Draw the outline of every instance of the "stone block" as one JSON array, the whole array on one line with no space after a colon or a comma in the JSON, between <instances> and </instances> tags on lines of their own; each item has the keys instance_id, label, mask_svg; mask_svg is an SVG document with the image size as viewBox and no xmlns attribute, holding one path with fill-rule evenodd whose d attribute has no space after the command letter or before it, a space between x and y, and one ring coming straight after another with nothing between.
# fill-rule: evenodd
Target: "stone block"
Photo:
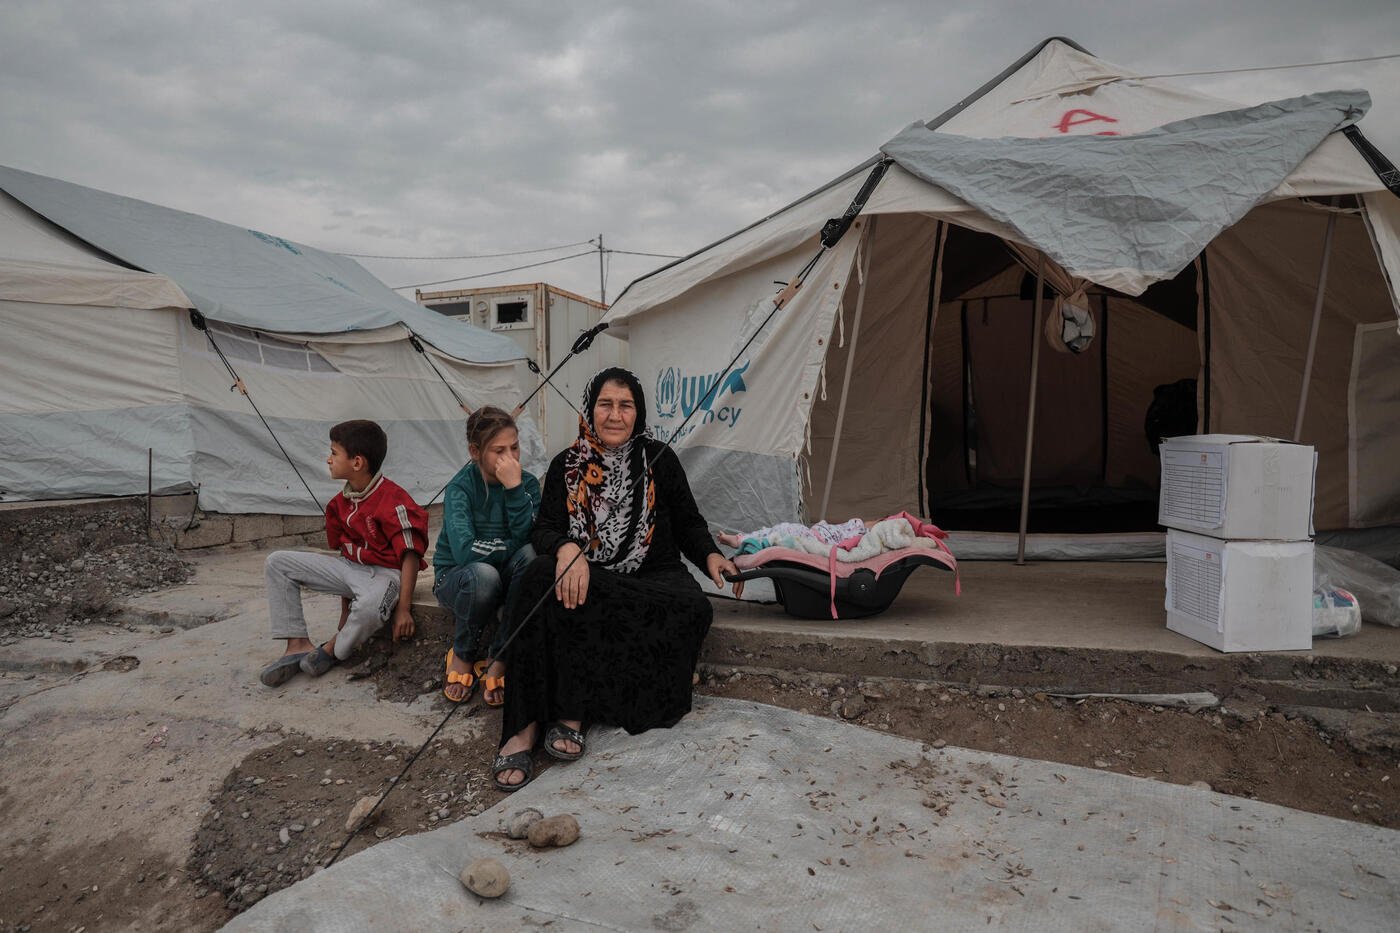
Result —
<instances>
[{"instance_id":1,"label":"stone block","mask_svg":"<svg viewBox=\"0 0 1400 933\"><path fill-rule=\"evenodd\" d=\"M171 524L186 524L192 512L197 506L196 497L192 492L182 494L157 495L152 498L152 506L151 510L153 519Z\"/></svg>"},{"instance_id":2,"label":"stone block","mask_svg":"<svg viewBox=\"0 0 1400 933\"><path fill-rule=\"evenodd\" d=\"M283 515L282 520L282 533L286 535L316 533L324 536L326 522L324 516Z\"/></svg>"},{"instance_id":3,"label":"stone block","mask_svg":"<svg viewBox=\"0 0 1400 933\"><path fill-rule=\"evenodd\" d=\"M229 544L233 539L234 520L228 516L207 515L200 519L199 524L190 530L177 529L175 545L177 549L195 549Z\"/></svg>"},{"instance_id":4,"label":"stone block","mask_svg":"<svg viewBox=\"0 0 1400 933\"><path fill-rule=\"evenodd\" d=\"M279 515L263 514L233 515L233 525L232 538L234 542L249 542L278 537L283 534L283 517Z\"/></svg>"},{"instance_id":5,"label":"stone block","mask_svg":"<svg viewBox=\"0 0 1400 933\"><path fill-rule=\"evenodd\" d=\"M450 630L453 623L452 617L449 611L438 604L434 600L430 603L420 601L416 598L411 608L411 612L416 624L423 626L434 625L440 625Z\"/></svg>"},{"instance_id":6,"label":"stone block","mask_svg":"<svg viewBox=\"0 0 1400 933\"><path fill-rule=\"evenodd\" d=\"M325 541L323 535L283 535L271 538L259 540L259 548L268 550L283 549L300 549L305 548L309 545L324 550Z\"/></svg>"}]
</instances>

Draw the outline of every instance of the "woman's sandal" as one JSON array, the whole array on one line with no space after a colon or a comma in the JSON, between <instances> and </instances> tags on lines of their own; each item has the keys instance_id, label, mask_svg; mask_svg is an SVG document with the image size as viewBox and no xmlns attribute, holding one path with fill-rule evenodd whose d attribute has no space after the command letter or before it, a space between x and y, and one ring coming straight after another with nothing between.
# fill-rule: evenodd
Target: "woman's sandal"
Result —
<instances>
[{"instance_id":1,"label":"woman's sandal","mask_svg":"<svg viewBox=\"0 0 1400 933\"><path fill-rule=\"evenodd\" d=\"M498 707L504 704L505 675L494 677L485 675L490 666L490 662L483 660L475 662L473 669L476 676L482 680L483 694L483 699L487 706ZM503 692L493 701L489 695L493 692L499 690Z\"/></svg>"},{"instance_id":2,"label":"woman's sandal","mask_svg":"<svg viewBox=\"0 0 1400 933\"><path fill-rule=\"evenodd\" d=\"M548 727L545 738L544 747L547 753L556 759L564 761L574 761L580 759L586 752L585 732L567 727L561 722L554 722ZM579 751L575 753L566 752L554 746L557 741L569 741L579 745Z\"/></svg>"},{"instance_id":3,"label":"woman's sandal","mask_svg":"<svg viewBox=\"0 0 1400 933\"><path fill-rule=\"evenodd\" d=\"M451 666L454 659L454 651L450 648L446 656L446 673L443 694L450 702L459 703L465 700L470 694L470 689L475 681L474 674L470 671L463 673L452 670ZM461 684L465 690L461 697L455 698L448 694L448 688L454 684Z\"/></svg>"},{"instance_id":4,"label":"woman's sandal","mask_svg":"<svg viewBox=\"0 0 1400 933\"><path fill-rule=\"evenodd\" d=\"M492 779L495 787L504 792L514 792L527 784L533 779L534 764L532 751L528 749L508 755L498 754L492 764ZM520 770L525 776L523 780L515 784L503 783L500 779L500 775L511 770Z\"/></svg>"}]
</instances>

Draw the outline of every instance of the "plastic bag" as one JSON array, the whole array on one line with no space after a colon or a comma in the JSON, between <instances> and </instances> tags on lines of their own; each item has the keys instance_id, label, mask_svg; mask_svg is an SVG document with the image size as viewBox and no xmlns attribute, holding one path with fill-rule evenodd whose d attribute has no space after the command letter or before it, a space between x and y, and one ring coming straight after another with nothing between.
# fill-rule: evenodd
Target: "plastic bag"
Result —
<instances>
[{"instance_id":1,"label":"plastic bag","mask_svg":"<svg viewBox=\"0 0 1400 933\"><path fill-rule=\"evenodd\" d=\"M1314 560L1314 594L1330 589L1347 591L1359 604L1361 618L1366 622L1400 628L1400 571L1365 555L1354 551L1317 545Z\"/></svg>"},{"instance_id":2,"label":"plastic bag","mask_svg":"<svg viewBox=\"0 0 1400 933\"><path fill-rule=\"evenodd\" d=\"M1362 617L1356 598L1346 590L1327 587L1321 590L1315 590L1313 596L1312 633L1314 638L1344 637L1356 634L1361 629Z\"/></svg>"}]
</instances>

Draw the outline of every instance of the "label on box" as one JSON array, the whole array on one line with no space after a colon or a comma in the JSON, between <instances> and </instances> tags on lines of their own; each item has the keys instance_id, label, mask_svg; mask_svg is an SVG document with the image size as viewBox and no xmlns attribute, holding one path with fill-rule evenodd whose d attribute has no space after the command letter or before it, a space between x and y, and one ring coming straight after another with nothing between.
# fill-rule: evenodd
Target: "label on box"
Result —
<instances>
[{"instance_id":1,"label":"label on box","mask_svg":"<svg viewBox=\"0 0 1400 933\"><path fill-rule=\"evenodd\" d=\"M1218 528L1223 524L1226 494L1226 458L1223 451L1162 446L1161 453L1163 467L1162 514L1163 519L1174 519L1210 528Z\"/></svg>"},{"instance_id":2,"label":"label on box","mask_svg":"<svg viewBox=\"0 0 1400 933\"><path fill-rule=\"evenodd\" d=\"M1222 581L1224 573L1224 553L1177 541L1171 544L1170 583L1171 609L1215 627L1217 631L1223 632L1222 603Z\"/></svg>"}]
</instances>

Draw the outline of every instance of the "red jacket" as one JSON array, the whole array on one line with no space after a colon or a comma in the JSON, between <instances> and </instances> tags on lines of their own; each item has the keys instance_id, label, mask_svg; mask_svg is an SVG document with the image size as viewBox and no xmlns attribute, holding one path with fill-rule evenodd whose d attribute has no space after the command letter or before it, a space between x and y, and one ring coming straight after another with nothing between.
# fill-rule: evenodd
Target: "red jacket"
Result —
<instances>
[{"instance_id":1,"label":"red jacket","mask_svg":"<svg viewBox=\"0 0 1400 933\"><path fill-rule=\"evenodd\" d=\"M400 569L405 552L412 551L422 557L427 548L427 513L396 483L379 475L363 493L351 493L348 488L332 498L325 510L328 546L353 562Z\"/></svg>"}]
</instances>

